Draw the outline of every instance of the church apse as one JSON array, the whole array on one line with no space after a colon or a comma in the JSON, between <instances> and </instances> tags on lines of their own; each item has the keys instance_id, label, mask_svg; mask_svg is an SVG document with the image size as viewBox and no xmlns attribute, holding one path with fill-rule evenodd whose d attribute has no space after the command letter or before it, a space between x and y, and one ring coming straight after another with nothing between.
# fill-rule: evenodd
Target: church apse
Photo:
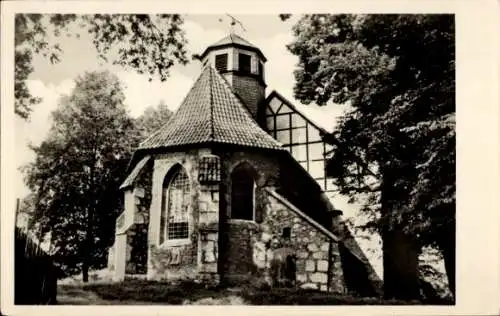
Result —
<instances>
[{"instance_id":1,"label":"church apse","mask_svg":"<svg viewBox=\"0 0 500 316\"><path fill-rule=\"evenodd\" d=\"M216 279L217 270L216 265L217 256L218 222L218 183L214 181L209 181L199 176L207 169L202 166L207 164L205 157L215 157L206 150L194 150L184 153L168 153L157 156L155 162L155 169L153 177L153 199L150 210L151 214L149 244L148 279L188 279L212 277Z\"/></svg>"},{"instance_id":2,"label":"church apse","mask_svg":"<svg viewBox=\"0 0 500 316\"><path fill-rule=\"evenodd\" d=\"M209 284L228 284L239 285L247 283L277 287L305 288L343 293L345 287L342 266L340 262L339 243L343 242L332 231L332 205L322 197L331 190L324 174L324 154L329 150L321 139L321 131L275 92L262 102L265 91L264 72L265 57L259 49L240 37L232 34L207 48L202 55L202 70L186 97L171 118L164 126L141 143L132 160L130 173L122 186L125 199L125 212L117 218L115 244L110 250L110 267L116 281L141 271L149 280L192 280ZM150 184L144 186L135 180L145 165L151 166L145 169ZM137 236L134 227L147 227L147 238L143 235L129 241L131 235ZM267 116L265 130L257 121L258 112ZM144 214L142 222L135 214ZM148 258L145 272L143 258ZM146 249L139 255L141 247Z\"/></svg>"}]
</instances>

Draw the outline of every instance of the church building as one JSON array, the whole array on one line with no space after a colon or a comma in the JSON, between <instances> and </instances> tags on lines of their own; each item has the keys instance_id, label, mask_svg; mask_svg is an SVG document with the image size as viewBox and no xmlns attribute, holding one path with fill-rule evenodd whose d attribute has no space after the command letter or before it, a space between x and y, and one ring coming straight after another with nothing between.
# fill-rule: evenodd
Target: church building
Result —
<instances>
[{"instance_id":1,"label":"church building","mask_svg":"<svg viewBox=\"0 0 500 316\"><path fill-rule=\"evenodd\" d=\"M128 176L121 185L124 195L124 212L117 218L115 242L110 249L108 267L116 281L137 277L153 280L192 280L209 284L267 284L273 287L292 287L369 296L380 294L381 281L342 220L342 213L332 202L332 180L325 176L325 161L330 148L321 138L326 132L297 110L295 106L275 91L266 95L265 65L267 60L262 51L238 35L232 33L204 50L201 56L201 73L175 113L165 125L140 144L129 165Z\"/></svg>"}]
</instances>

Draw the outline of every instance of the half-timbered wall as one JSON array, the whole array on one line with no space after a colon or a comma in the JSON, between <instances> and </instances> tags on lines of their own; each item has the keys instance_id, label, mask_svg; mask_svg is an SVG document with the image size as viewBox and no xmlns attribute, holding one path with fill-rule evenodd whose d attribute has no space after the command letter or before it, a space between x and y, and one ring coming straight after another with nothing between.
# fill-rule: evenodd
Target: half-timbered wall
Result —
<instances>
[{"instance_id":1,"label":"half-timbered wall","mask_svg":"<svg viewBox=\"0 0 500 316\"><path fill-rule=\"evenodd\" d=\"M300 164L318 183L328 196L332 196L334 189L331 179L326 179L325 166L325 161L327 153L331 150L331 146L322 141L319 128L285 101L276 96L271 99L266 108L266 123L267 131L285 147Z\"/></svg>"}]
</instances>

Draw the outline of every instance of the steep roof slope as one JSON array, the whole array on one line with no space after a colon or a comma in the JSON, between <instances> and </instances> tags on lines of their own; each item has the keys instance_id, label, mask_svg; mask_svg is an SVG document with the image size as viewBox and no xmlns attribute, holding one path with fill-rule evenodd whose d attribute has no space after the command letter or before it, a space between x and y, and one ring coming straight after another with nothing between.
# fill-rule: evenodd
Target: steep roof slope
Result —
<instances>
[{"instance_id":1,"label":"steep roof slope","mask_svg":"<svg viewBox=\"0 0 500 316\"><path fill-rule=\"evenodd\" d=\"M233 47L237 47L245 49L254 51L261 57L263 61L267 61L267 59L259 48L249 42L245 39L238 35L232 33L227 36L207 47L203 53L201 54L201 58L203 58L211 51L216 49L230 46Z\"/></svg>"},{"instance_id":2,"label":"steep roof slope","mask_svg":"<svg viewBox=\"0 0 500 316\"><path fill-rule=\"evenodd\" d=\"M226 45L229 44L237 44L252 47L257 49L257 47L249 42L245 39L233 33L232 33L222 39L211 45L209 47Z\"/></svg>"},{"instance_id":3,"label":"steep roof slope","mask_svg":"<svg viewBox=\"0 0 500 316\"><path fill-rule=\"evenodd\" d=\"M280 150L282 145L259 126L239 99L232 91L225 79L211 66L207 66L203 70L177 111L163 127L139 145L140 150L186 145L212 143L221 143Z\"/></svg>"}]
</instances>

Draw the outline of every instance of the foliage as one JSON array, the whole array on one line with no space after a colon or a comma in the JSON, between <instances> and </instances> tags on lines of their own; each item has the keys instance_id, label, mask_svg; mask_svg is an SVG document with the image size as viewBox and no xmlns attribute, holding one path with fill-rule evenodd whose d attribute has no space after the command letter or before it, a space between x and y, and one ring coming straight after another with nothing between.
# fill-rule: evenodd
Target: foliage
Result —
<instances>
[{"instance_id":1,"label":"foliage","mask_svg":"<svg viewBox=\"0 0 500 316\"><path fill-rule=\"evenodd\" d=\"M181 28L183 24L183 20L181 16L174 14L147 15L129 14L101 14L85 15L63 14L16 14L15 22L15 113L23 118L28 118L33 106L42 100L30 94L26 81L33 70L32 59L35 54L40 54L44 56L52 63L59 62L63 53L59 44L51 44L50 37L53 36L59 39L63 36L77 36L85 31L92 35L93 43L98 53L98 57L105 61L109 59L115 64L133 69L142 74L149 74L151 79L155 75L163 81L168 78L170 68L177 62L183 64L188 62L184 48L187 42L185 35Z\"/></svg>"},{"instance_id":2,"label":"foliage","mask_svg":"<svg viewBox=\"0 0 500 316\"><path fill-rule=\"evenodd\" d=\"M279 14L279 18L283 21L285 21L291 18L291 14Z\"/></svg>"},{"instance_id":3,"label":"foliage","mask_svg":"<svg viewBox=\"0 0 500 316\"><path fill-rule=\"evenodd\" d=\"M48 136L39 146L31 146L36 155L35 161L25 167L26 182L30 189L36 196L32 220L43 234L50 232L52 245L57 249L53 257L57 264L66 274L79 273L84 257L91 256L90 267L101 267L106 261L106 250L113 236L115 219L121 208L120 196L118 188L128 161L132 147L137 143L138 135L132 120L128 115L123 104L124 98L121 85L117 78L108 72L90 72L76 79L76 85L71 95L62 97L57 109L52 114L52 126Z\"/></svg>"},{"instance_id":4,"label":"foliage","mask_svg":"<svg viewBox=\"0 0 500 316\"><path fill-rule=\"evenodd\" d=\"M150 106L146 108L141 116L137 118L135 123L139 131L141 136L141 140L143 140L158 130L168 122L173 113L168 107L162 99L156 107Z\"/></svg>"},{"instance_id":5,"label":"foliage","mask_svg":"<svg viewBox=\"0 0 500 316\"><path fill-rule=\"evenodd\" d=\"M452 299L448 283L445 275L439 265L442 264L442 255L437 249L425 246L420 257L419 271L421 279L422 279L430 283L435 291L438 297L448 299Z\"/></svg>"},{"instance_id":6,"label":"foliage","mask_svg":"<svg viewBox=\"0 0 500 316\"><path fill-rule=\"evenodd\" d=\"M380 211L380 186L384 175L391 175L395 178L394 187L397 200L391 201L401 211L390 218L381 218L393 225L402 225L413 234L421 236L424 243L431 243L433 238L426 238L433 228L439 229L438 221L449 222L454 218L450 208L444 219L436 214L438 207L455 204L455 162L454 141L455 137L454 58L454 23L451 15L305 15L294 27L295 41L288 46L289 50L299 57L299 65L295 72L296 83L294 91L296 97L306 103L314 102L322 106L331 101L335 103L348 103L352 108L340 118L337 131L325 139L334 145L333 157L328 165L328 172L336 178L336 182L342 193L364 198L366 211L371 213Z\"/></svg>"},{"instance_id":7,"label":"foliage","mask_svg":"<svg viewBox=\"0 0 500 316\"><path fill-rule=\"evenodd\" d=\"M453 15L304 15L293 28L295 39L287 48L300 59L295 73L294 95L305 104L313 102L319 105L334 103L348 104L351 108L340 118L335 132L325 136L324 140L333 145L332 158L328 161L327 170L342 194L348 194L353 201L363 202L363 212L371 219L363 228L380 232L385 236L384 231L400 231L422 246L436 246L447 252L445 259L449 278L454 276L454 257L455 196L455 68L454 24ZM384 246L384 253L398 261Z\"/></svg>"}]
</instances>

